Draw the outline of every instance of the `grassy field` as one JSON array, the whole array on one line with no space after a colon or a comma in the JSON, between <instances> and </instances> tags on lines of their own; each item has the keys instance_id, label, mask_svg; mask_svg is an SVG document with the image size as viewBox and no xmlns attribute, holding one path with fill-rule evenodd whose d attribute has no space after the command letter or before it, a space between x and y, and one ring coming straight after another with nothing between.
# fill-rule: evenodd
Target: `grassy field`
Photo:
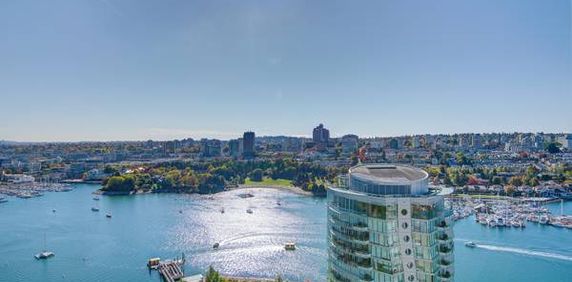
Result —
<instances>
[{"instance_id":1,"label":"grassy field","mask_svg":"<svg viewBox=\"0 0 572 282\"><path fill-rule=\"evenodd\" d=\"M248 177L245 181L245 185L263 185L276 186L280 186L293 187L293 186L290 180L284 179L277 179L275 180L271 178L264 177L262 181L258 182L250 180Z\"/></svg>"}]
</instances>

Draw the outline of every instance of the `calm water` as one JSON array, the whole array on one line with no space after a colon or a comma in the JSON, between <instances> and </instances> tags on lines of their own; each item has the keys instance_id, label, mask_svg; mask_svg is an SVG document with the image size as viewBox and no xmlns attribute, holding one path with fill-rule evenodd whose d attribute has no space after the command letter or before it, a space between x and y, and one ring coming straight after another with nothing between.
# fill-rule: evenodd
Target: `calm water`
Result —
<instances>
[{"instance_id":1,"label":"calm water","mask_svg":"<svg viewBox=\"0 0 572 282\"><path fill-rule=\"evenodd\" d=\"M187 257L186 274L201 272L210 265L229 275L272 277L279 273L294 281L309 279L316 281L325 281L326 263L326 213L324 200L300 196L272 189L250 189L255 198L243 199L237 196L245 190L227 192L214 195L214 199L197 195L145 195L133 197L101 197L101 201L93 201L92 192L98 187L91 185L77 185L74 191L66 193L49 193L42 197L25 200L11 198L8 203L0 204L0 281L159 281L158 274L147 270L145 264L149 257L173 258L184 252ZM455 227L456 243L456 281L568 281L572 274L572 231L529 224L526 230L509 229L505 230L483 228L470 219L458 222ZM44 232L47 236L47 248L55 252L57 256L47 261L36 261L32 256L43 248ZM283 246L286 241L295 241L299 249L293 252L284 251ZM483 245L471 250L463 246L464 240L473 240ZM572 204L565 204L565 212L572 213ZM89 210L96 205L102 210L98 213ZM220 242L220 249L212 250L212 244ZM107 212L114 214L112 220L105 217ZM246 214L247 208L253 208L254 214ZM559 204L550 207L559 212ZM224 205L225 214L219 213ZM278 199L282 206L275 205Z\"/></svg>"}]
</instances>

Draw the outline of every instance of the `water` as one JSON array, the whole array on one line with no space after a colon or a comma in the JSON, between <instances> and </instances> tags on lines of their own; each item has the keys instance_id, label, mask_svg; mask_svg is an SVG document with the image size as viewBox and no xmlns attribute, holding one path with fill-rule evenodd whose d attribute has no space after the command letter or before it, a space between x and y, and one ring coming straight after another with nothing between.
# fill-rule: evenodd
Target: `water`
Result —
<instances>
[{"instance_id":1,"label":"water","mask_svg":"<svg viewBox=\"0 0 572 282\"><path fill-rule=\"evenodd\" d=\"M273 189L249 189L256 197L244 199L237 196L245 190L221 193L213 196L156 194L136 196L102 197L100 201L92 201L95 185L76 185L76 190L66 193L48 193L43 197L25 200L10 198L8 203L0 204L0 281L160 281L156 272L149 272L146 267L147 259L152 257L173 258L184 252L187 257L186 274L200 273L210 265L224 273L239 276L272 277L279 273L293 281L325 281L327 256L325 200L305 197ZM455 223L456 244L455 263L456 281L568 281L572 274L572 230L529 224L525 230L511 229L488 229L468 219ZM46 261L36 261L32 256L42 250L44 233L47 238L47 248L56 253L55 257ZM297 251L284 251L284 243L289 241L297 242ZM462 246L467 239L479 243L477 248L472 249ZM572 204L565 204L565 213L572 213ZM221 243L219 250L213 250L212 245L217 242ZM89 209L96 205L102 210L98 213ZM550 208L559 213L559 203ZM112 220L105 217L107 212L114 214ZM253 214L246 213L247 208L252 208ZM224 205L225 214L219 213Z\"/></svg>"}]
</instances>

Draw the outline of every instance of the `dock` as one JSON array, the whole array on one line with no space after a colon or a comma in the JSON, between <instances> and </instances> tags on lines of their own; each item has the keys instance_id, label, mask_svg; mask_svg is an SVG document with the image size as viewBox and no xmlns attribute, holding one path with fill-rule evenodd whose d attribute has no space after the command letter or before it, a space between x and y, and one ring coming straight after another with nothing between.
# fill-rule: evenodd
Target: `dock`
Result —
<instances>
[{"instance_id":1,"label":"dock","mask_svg":"<svg viewBox=\"0 0 572 282\"><path fill-rule=\"evenodd\" d=\"M158 268L158 270L161 275L166 282L174 282L179 280L183 278L184 276L182 269L176 261L171 261L169 262L165 262L160 264Z\"/></svg>"}]
</instances>

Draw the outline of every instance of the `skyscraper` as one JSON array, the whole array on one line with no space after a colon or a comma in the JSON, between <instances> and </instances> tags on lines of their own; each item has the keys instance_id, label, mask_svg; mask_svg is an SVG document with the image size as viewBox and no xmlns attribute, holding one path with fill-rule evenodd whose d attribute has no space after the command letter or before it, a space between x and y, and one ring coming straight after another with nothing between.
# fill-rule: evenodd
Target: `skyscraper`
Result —
<instances>
[{"instance_id":1,"label":"skyscraper","mask_svg":"<svg viewBox=\"0 0 572 282\"><path fill-rule=\"evenodd\" d=\"M329 130L324 127L323 124L319 124L316 128L313 129L313 141L318 144L319 143L328 143L330 136Z\"/></svg>"},{"instance_id":2,"label":"skyscraper","mask_svg":"<svg viewBox=\"0 0 572 282\"><path fill-rule=\"evenodd\" d=\"M403 166L368 164L350 168L348 175L341 177L338 186L328 189L328 239L329 243L328 280L333 281L448 281L453 281L453 235L450 218L450 211L445 209L443 197L434 193L430 193L428 187L428 174L424 171L413 167Z\"/></svg>"},{"instance_id":3,"label":"skyscraper","mask_svg":"<svg viewBox=\"0 0 572 282\"><path fill-rule=\"evenodd\" d=\"M251 158L255 156L255 133L250 131L246 132L244 132L243 137L243 157L246 158Z\"/></svg>"}]
</instances>

